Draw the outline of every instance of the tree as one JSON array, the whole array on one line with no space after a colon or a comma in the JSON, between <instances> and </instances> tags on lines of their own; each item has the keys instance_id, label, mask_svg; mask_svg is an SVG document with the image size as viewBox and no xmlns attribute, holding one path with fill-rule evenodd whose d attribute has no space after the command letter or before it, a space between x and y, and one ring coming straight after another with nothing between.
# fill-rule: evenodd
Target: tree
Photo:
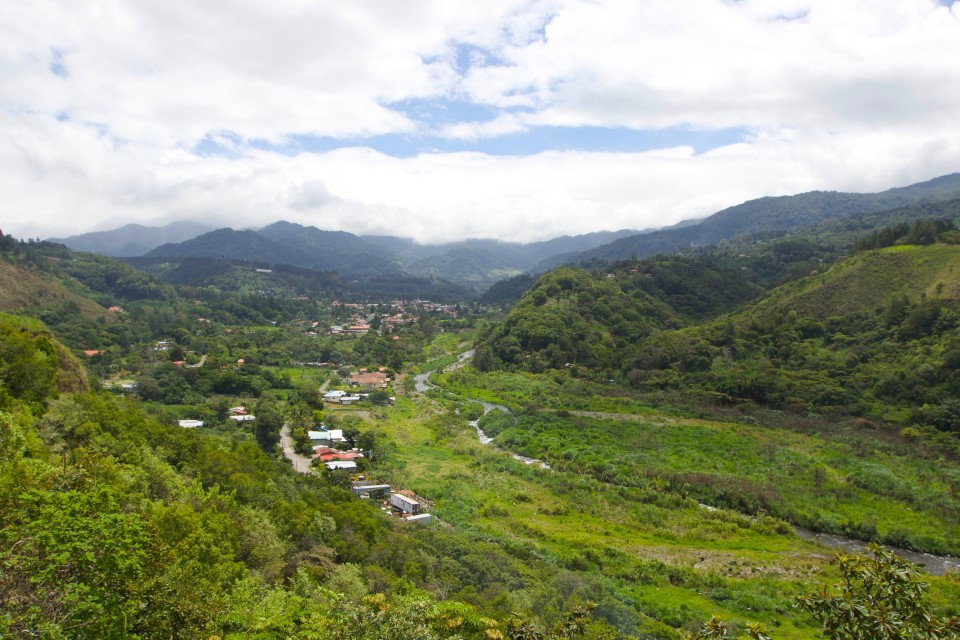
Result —
<instances>
[{"instance_id":1,"label":"tree","mask_svg":"<svg viewBox=\"0 0 960 640\"><path fill-rule=\"evenodd\" d=\"M824 588L821 592L803 596L798 601L799 605L808 611L822 624L825 634L832 640L939 640L960 638L960 616L947 619L939 619L930 613L923 599L928 585L921 581L917 570L908 562L876 544L871 544L870 555L838 555L836 560L843 578L841 583Z\"/></svg>"},{"instance_id":2,"label":"tree","mask_svg":"<svg viewBox=\"0 0 960 640\"><path fill-rule=\"evenodd\" d=\"M280 431L283 425L283 419L276 406L271 403L259 402L256 409L255 430L255 434L257 442L263 451L270 453L274 452L278 443Z\"/></svg>"},{"instance_id":3,"label":"tree","mask_svg":"<svg viewBox=\"0 0 960 640\"><path fill-rule=\"evenodd\" d=\"M385 390L381 389L377 389L369 394L368 399L369 402L375 405L381 406L389 403L390 397L389 393Z\"/></svg>"}]
</instances>

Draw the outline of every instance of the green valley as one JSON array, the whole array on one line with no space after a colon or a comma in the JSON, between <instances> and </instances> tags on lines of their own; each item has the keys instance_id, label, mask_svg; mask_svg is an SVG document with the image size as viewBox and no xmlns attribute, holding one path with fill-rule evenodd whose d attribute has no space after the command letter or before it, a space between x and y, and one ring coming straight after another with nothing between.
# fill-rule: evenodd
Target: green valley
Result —
<instances>
[{"instance_id":1,"label":"green valley","mask_svg":"<svg viewBox=\"0 0 960 640\"><path fill-rule=\"evenodd\" d=\"M794 639L823 637L832 601L814 598L867 555L842 556L813 537L820 533L942 556L922 576L907 566L889 569L917 588L911 606L927 618L926 637L953 637L960 596L956 557L960 552L960 438L957 372L960 252L952 222L875 228L844 252L817 233L584 268L560 267L537 278L512 308L485 307L472 300L433 302L356 291L334 274L212 261L143 261L144 272L110 258L74 253L58 245L5 240L2 267L8 281L29 284L6 290L0 322L0 633L15 637L426 638L649 638L736 637ZM407 496L431 517L427 527L408 521L379 498L357 498L371 481ZM309 473L297 474L279 446L281 427L288 428L295 453L315 459Z\"/></svg>"}]
</instances>

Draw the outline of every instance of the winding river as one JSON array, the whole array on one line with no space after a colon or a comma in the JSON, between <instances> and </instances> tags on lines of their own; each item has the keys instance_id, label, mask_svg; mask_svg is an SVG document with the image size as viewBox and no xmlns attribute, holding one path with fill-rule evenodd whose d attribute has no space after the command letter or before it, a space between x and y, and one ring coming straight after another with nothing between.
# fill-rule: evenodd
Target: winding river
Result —
<instances>
[{"instance_id":1,"label":"winding river","mask_svg":"<svg viewBox=\"0 0 960 640\"><path fill-rule=\"evenodd\" d=\"M429 382L429 376L435 371L429 371L414 376L416 392L422 393L438 387ZM483 408L483 416L493 410L499 410L512 415L511 411L503 405L472 399L466 399L466 401L481 404ZM491 444L494 439L485 434L479 425L479 419L468 422L476 431L479 442L485 445ZM541 460L527 457L514 453L510 453L513 458L526 464L536 464L545 469L550 469L549 464ZM468 350L458 356L457 364L461 363L473 355L473 350Z\"/></svg>"},{"instance_id":2,"label":"winding river","mask_svg":"<svg viewBox=\"0 0 960 640\"><path fill-rule=\"evenodd\" d=\"M941 576L948 572L960 572L960 558L887 547L899 556L921 567L926 573ZM820 533L793 526L799 537L832 549L839 549L853 553L866 553L869 543L863 541L832 534ZM428 381L432 371L415 375L415 391L422 393L437 387ZM508 414L512 413L508 408L502 405L471 399L466 399L471 402L476 402L482 405L484 410L483 416L493 410L501 410ZM479 419L467 423L475 428L479 442L486 445L492 443L493 438L487 436L480 427ZM545 462L516 454L511 454L513 458L527 464L538 464L545 469L550 469L549 465ZM459 354L457 363L461 363L473 355L473 349Z\"/></svg>"}]
</instances>

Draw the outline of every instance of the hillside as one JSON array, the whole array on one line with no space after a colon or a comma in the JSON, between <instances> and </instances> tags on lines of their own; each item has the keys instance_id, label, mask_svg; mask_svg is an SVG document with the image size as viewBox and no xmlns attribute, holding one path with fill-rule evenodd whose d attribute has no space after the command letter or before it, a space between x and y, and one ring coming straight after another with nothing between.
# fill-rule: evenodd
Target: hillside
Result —
<instances>
[{"instance_id":1,"label":"hillside","mask_svg":"<svg viewBox=\"0 0 960 640\"><path fill-rule=\"evenodd\" d=\"M869 213L915 204L960 198L960 174L951 174L925 182L872 194L866 194L817 191L790 196L758 198L717 212L695 225L669 229L629 237L583 252L568 262L609 261L643 257L659 253L671 253L695 247L713 245L725 240L731 240L742 234L757 234L788 231L805 227L811 227L834 219L846 217L852 218Z\"/></svg>"},{"instance_id":2,"label":"hillside","mask_svg":"<svg viewBox=\"0 0 960 640\"><path fill-rule=\"evenodd\" d=\"M960 299L960 252L957 245L934 244L930 246L904 245L858 253L832 266L824 272L785 286L774 292L756 306L751 313L753 319L772 319L792 312L798 316L823 321L832 316L845 316L885 307L895 300L904 298L913 305L926 300L940 299L945 305Z\"/></svg>"},{"instance_id":3,"label":"hillside","mask_svg":"<svg viewBox=\"0 0 960 640\"><path fill-rule=\"evenodd\" d=\"M15 407L15 400L22 400L35 410L42 408L45 403L59 393L77 393L89 390L86 375L82 366L66 347L59 342L43 324L30 318L0 313L0 411L8 411Z\"/></svg>"},{"instance_id":4,"label":"hillside","mask_svg":"<svg viewBox=\"0 0 960 640\"><path fill-rule=\"evenodd\" d=\"M107 317L107 312L104 306L69 289L49 271L42 270L29 264L22 266L0 259L0 311L38 315L48 310L70 306L73 312L90 319Z\"/></svg>"},{"instance_id":5,"label":"hillside","mask_svg":"<svg viewBox=\"0 0 960 640\"><path fill-rule=\"evenodd\" d=\"M578 289L604 287L601 297L568 305L550 293L556 278L569 272L563 268L539 280L524 296L501 325L494 328L477 343L478 368L534 371L574 364L593 379L617 376L640 390L651 392L677 391L710 404L753 405L780 409L837 411L879 419L910 419L922 425L944 420L931 416L949 415L949 398L960 395L960 379L954 371L959 348L955 334L960 321L960 245L939 243L925 246L901 245L859 252L823 270L773 289L752 303L749 299L762 293L756 259L744 255L738 268L734 258L657 258L612 273L578 277ZM586 349L578 341L558 340L560 328L594 324L600 318L596 343L610 342L608 350ZM648 294L665 311L635 315L618 312L626 296L631 301ZM532 325L554 337L543 343L530 339ZM550 313L533 312L547 301ZM724 291L731 299L716 298L716 291ZM515 354L508 345L520 345Z\"/></svg>"},{"instance_id":6,"label":"hillside","mask_svg":"<svg viewBox=\"0 0 960 640\"><path fill-rule=\"evenodd\" d=\"M673 311L644 292L634 291L635 295L628 294L617 283L604 278L592 277L584 271L568 267L561 267L541 277L516 305L502 324L496 325L478 342L474 364L480 371L504 367L540 372L546 369L561 369L571 364L602 368L608 366L612 355L623 343L633 341L677 321Z\"/></svg>"},{"instance_id":7,"label":"hillside","mask_svg":"<svg viewBox=\"0 0 960 640\"><path fill-rule=\"evenodd\" d=\"M543 275L525 292L502 324L494 326L480 342L484 346L477 354L488 354L486 347L492 348L492 361L481 357L477 366L482 369L503 367L529 370L574 365L605 370L615 366L620 354L634 349L636 342L657 331L715 317L761 295L770 272L779 273L792 267L792 256L774 246L772 258L765 256L763 260L750 260L723 255L676 256L666 255L628 263L592 274L574 267L560 267ZM508 281L491 291L494 295L503 288L502 296L513 295L529 280L518 276L516 288ZM518 345L523 354L512 353Z\"/></svg>"}]
</instances>

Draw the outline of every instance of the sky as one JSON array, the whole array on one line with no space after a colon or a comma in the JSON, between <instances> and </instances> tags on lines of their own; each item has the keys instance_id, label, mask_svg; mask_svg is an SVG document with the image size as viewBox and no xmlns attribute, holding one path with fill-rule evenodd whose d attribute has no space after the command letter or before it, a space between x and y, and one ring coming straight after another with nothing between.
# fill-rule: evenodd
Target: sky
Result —
<instances>
[{"instance_id":1,"label":"sky","mask_svg":"<svg viewBox=\"0 0 960 640\"><path fill-rule=\"evenodd\" d=\"M0 3L0 230L21 238L61 237L136 223L152 226L183 219L236 228L257 228L281 219L331 230L410 237L425 243L481 238L528 242L601 230L656 228L707 215L751 198L816 190L878 191L960 171L960 0L349 0L34 0Z\"/></svg>"}]
</instances>

